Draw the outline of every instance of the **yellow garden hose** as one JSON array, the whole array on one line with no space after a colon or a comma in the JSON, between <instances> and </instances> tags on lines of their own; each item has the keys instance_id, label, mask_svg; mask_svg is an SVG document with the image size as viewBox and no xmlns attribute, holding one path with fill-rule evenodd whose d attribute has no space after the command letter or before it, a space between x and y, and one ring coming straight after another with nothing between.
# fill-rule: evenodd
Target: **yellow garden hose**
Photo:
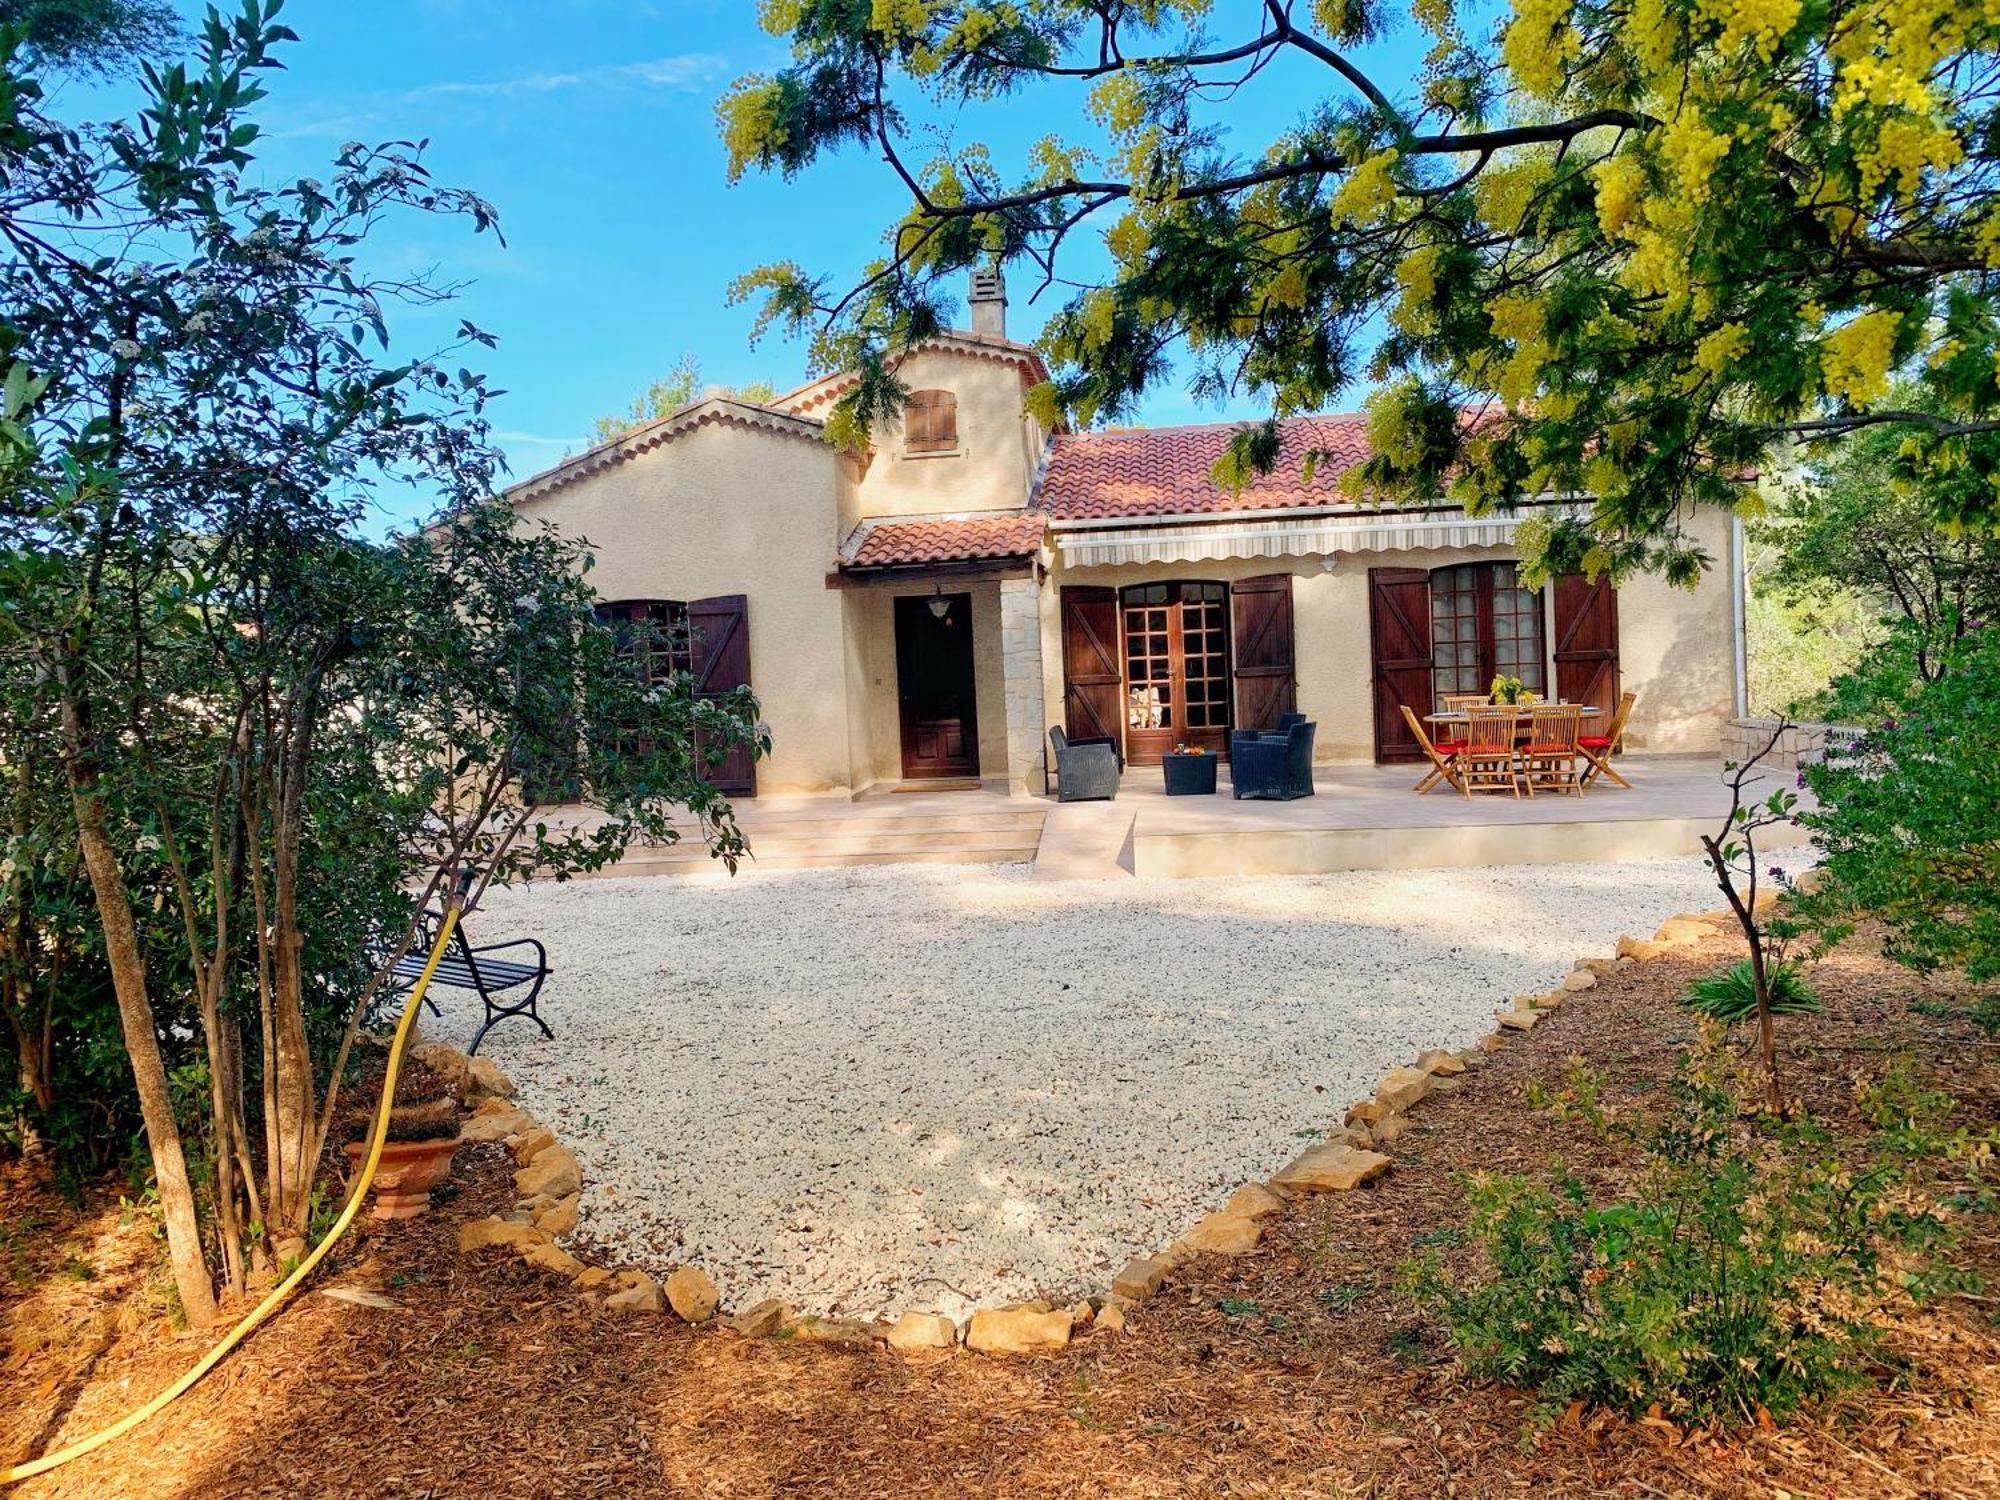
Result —
<instances>
[{"instance_id":1,"label":"yellow garden hose","mask_svg":"<svg viewBox=\"0 0 2000 1500\"><path fill-rule=\"evenodd\" d=\"M390 1051L382 1094L376 1110L369 1150L358 1181L334 1226L297 1268L182 1377L126 1416L74 1444L27 1462L0 1471L0 1484L11 1484L55 1469L136 1428L191 1388L291 1296L351 1226L373 1180L386 1137L394 1093L406 1044L425 992L452 935L459 915L459 902L448 902L435 944L399 1020Z\"/></svg>"}]
</instances>

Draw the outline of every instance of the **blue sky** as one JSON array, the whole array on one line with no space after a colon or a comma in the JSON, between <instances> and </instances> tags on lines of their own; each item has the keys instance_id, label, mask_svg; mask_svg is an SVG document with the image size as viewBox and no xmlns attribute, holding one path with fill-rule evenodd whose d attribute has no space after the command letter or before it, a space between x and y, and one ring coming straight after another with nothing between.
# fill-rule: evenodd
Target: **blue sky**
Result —
<instances>
[{"instance_id":1,"label":"blue sky","mask_svg":"<svg viewBox=\"0 0 2000 1500\"><path fill-rule=\"evenodd\" d=\"M437 180L474 189L499 208L506 246L453 221L399 224L371 245L369 264L387 270L429 267L467 286L459 300L436 312L391 314L392 329L405 352L420 353L466 316L501 340L479 363L505 393L491 413L515 475L537 471L583 443L595 416L622 407L687 352L698 356L705 381L729 384L764 378L782 389L804 377L803 349L776 336L750 348L751 308L726 306L725 287L738 272L768 260L795 259L815 271L847 274L871 256L903 203L886 166L854 151L790 181L756 177L728 186L712 107L734 77L783 65L783 45L758 28L750 0L293 0L283 15L301 40L285 50L286 71L269 76L261 170L284 176L319 174L342 141L425 137ZM1291 122L1329 82L1317 66L1295 63L1269 71L1229 109L1228 121L1246 153ZM1076 91L987 106L960 127L1012 168L1031 139L1076 125ZM1178 386L1160 389L1143 415L1153 423L1258 415L1255 402L1199 406ZM1423 40L1407 31L1372 49L1368 60L1392 93L1405 93ZM129 88L91 89L72 84L60 91L58 114L100 116L130 99ZM1032 339L1056 301L1024 307L1017 278L1009 332ZM1253 24L1247 0L1217 0L1214 30L1235 38Z\"/></svg>"}]
</instances>

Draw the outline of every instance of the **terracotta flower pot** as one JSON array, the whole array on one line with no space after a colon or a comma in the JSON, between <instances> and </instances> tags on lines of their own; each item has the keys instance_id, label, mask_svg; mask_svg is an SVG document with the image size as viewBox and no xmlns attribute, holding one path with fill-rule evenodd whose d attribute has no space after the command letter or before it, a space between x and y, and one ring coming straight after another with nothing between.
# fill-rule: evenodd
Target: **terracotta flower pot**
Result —
<instances>
[{"instance_id":1,"label":"terracotta flower pot","mask_svg":"<svg viewBox=\"0 0 2000 1500\"><path fill-rule=\"evenodd\" d=\"M405 1219L422 1215L430 1207L429 1191L447 1176L459 1142L455 1136L419 1141L385 1141L372 1186L375 1198L372 1216L379 1219ZM367 1141L349 1143L344 1149L357 1166L366 1158Z\"/></svg>"}]
</instances>

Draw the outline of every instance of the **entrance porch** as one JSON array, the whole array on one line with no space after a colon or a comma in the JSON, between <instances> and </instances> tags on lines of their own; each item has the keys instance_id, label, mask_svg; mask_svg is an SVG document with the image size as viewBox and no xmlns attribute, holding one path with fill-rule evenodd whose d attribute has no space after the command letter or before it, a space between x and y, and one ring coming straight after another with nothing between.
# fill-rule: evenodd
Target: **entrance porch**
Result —
<instances>
[{"instance_id":1,"label":"entrance porch","mask_svg":"<svg viewBox=\"0 0 2000 1500\"><path fill-rule=\"evenodd\" d=\"M1042 791L1043 681L1036 580L1026 572L937 568L842 583L850 794L858 797L896 789L917 793L972 786L1002 796Z\"/></svg>"}]
</instances>

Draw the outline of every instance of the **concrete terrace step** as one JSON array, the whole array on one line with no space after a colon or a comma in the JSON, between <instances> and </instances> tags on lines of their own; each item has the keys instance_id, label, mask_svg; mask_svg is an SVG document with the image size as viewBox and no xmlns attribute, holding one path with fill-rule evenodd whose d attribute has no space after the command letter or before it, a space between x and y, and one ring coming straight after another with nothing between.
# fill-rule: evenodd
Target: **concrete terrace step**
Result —
<instances>
[{"instance_id":1,"label":"concrete terrace step","mask_svg":"<svg viewBox=\"0 0 2000 1500\"><path fill-rule=\"evenodd\" d=\"M979 849L917 844L878 849L805 852L785 849L766 849L741 863L739 869L790 869L913 863L964 864L1026 863L1034 861L1038 846L1032 842ZM704 852L690 851L687 857L643 858L630 857L590 878L687 875L724 867Z\"/></svg>"},{"instance_id":2,"label":"concrete terrace step","mask_svg":"<svg viewBox=\"0 0 2000 1500\"><path fill-rule=\"evenodd\" d=\"M871 826L826 833L774 835L767 831L761 837L752 829L749 839L751 851L758 858L777 853L834 854L844 852L863 852L912 847L954 848L972 850L1026 846L1033 848L1040 842L1038 828L978 830L942 834L907 831ZM628 862L693 857L707 859L706 847L693 839L676 845L648 846L632 849L626 856Z\"/></svg>"},{"instance_id":3,"label":"concrete terrace step","mask_svg":"<svg viewBox=\"0 0 2000 1500\"><path fill-rule=\"evenodd\" d=\"M1036 858L1046 813L1039 807L993 812L892 814L877 807L869 815L809 813L744 818L742 825L752 850L745 868L805 868L888 863L977 863L1030 862ZM605 875L687 874L720 867L691 826L683 826L683 843L635 847Z\"/></svg>"},{"instance_id":4,"label":"concrete terrace step","mask_svg":"<svg viewBox=\"0 0 2000 1500\"><path fill-rule=\"evenodd\" d=\"M969 795L874 796L856 801L826 797L788 801L738 803L736 812L752 853L744 868L798 868L891 863L985 863L1034 861L1041 842L1048 806L1035 800ZM691 821L675 823L682 840L679 844L635 847L603 875L624 876L686 874L719 867Z\"/></svg>"},{"instance_id":5,"label":"concrete terrace step","mask_svg":"<svg viewBox=\"0 0 2000 1500\"><path fill-rule=\"evenodd\" d=\"M894 831L911 835L953 835L997 831L1040 830L1046 814L1040 809L1025 809L1020 811L866 816L829 816L819 815L779 816L739 815L739 825L750 838L838 836L849 832ZM675 824L685 841L698 835L695 824Z\"/></svg>"}]
</instances>

